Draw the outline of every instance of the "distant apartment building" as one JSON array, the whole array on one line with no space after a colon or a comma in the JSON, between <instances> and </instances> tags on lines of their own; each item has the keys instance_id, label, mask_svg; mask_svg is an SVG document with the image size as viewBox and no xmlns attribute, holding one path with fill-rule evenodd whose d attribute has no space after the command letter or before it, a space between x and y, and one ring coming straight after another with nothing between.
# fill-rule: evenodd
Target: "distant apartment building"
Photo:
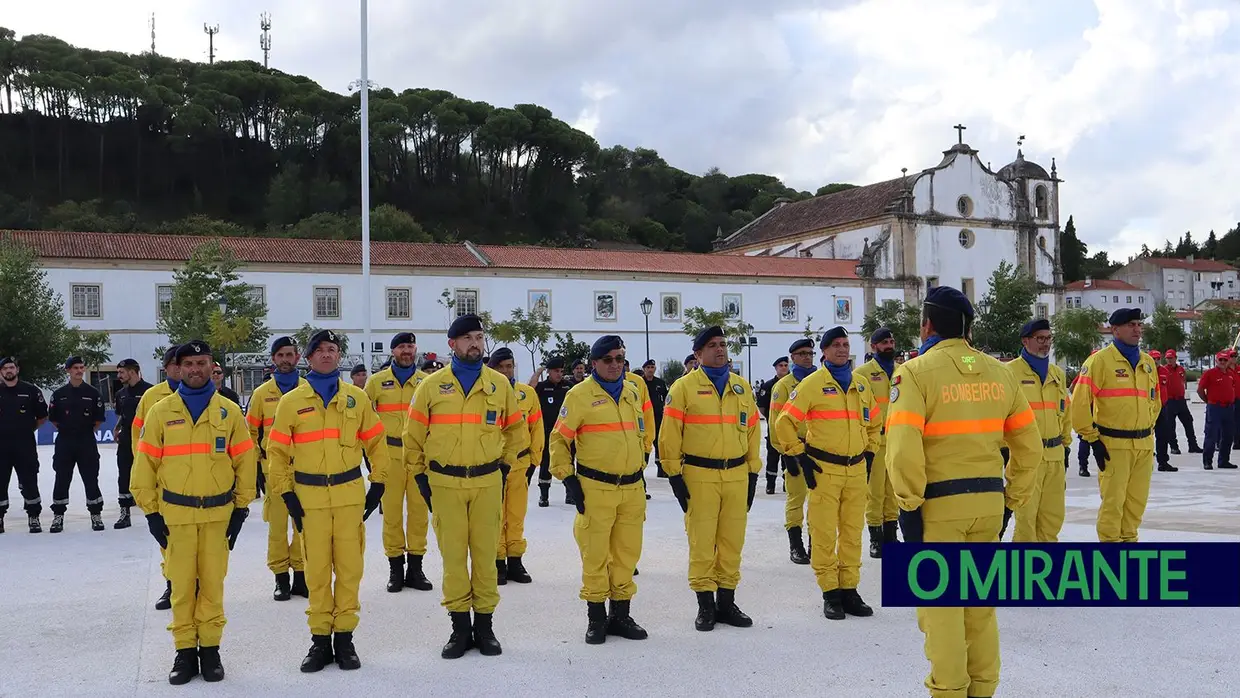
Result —
<instances>
[{"instance_id":1,"label":"distant apartment building","mask_svg":"<svg viewBox=\"0 0 1240 698\"><path fill-rule=\"evenodd\" d=\"M1178 310L1191 310L1204 301L1215 299L1232 300L1240 299L1240 274L1237 269L1225 263L1209 259L1197 259L1190 256L1182 259L1164 258L1136 258L1111 275L1111 280L1121 281L1138 288L1146 289L1152 305L1163 302Z\"/></svg>"},{"instance_id":2,"label":"distant apartment building","mask_svg":"<svg viewBox=\"0 0 1240 698\"><path fill-rule=\"evenodd\" d=\"M1147 316L1153 312L1154 298L1148 290L1124 281L1113 279L1096 279L1088 278L1082 281L1077 281L1066 284L1064 293L1066 308L1098 308L1109 314L1117 309L1139 307Z\"/></svg>"}]
</instances>

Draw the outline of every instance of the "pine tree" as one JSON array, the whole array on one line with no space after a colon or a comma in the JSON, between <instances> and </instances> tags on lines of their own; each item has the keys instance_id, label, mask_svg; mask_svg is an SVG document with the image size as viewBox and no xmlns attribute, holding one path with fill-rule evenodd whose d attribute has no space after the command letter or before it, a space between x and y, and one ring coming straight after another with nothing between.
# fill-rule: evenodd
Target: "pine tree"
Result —
<instances>
[{"instance_id":1,"label":"pine tree","mask_svg":"<svg viewBox=\"0 0 1240 698\"><path fill-rule=\"evenodd\" d=\"M1065 284L1085 278L1083 267L1088 254L1088 246L1077 237L1073 216L1070 216L1062 233L1060 242L1061 254L1061 262Z\"/></svg>"},{"instance_id":2,"label":"pine tree","mask_svg":"<svg viewBox=\"0 0 1240 698\"><path fill-rule=\"evenodd\" d=\"M1211 229L1207 238L1201 249L1201 254L1202 258L1215 259L1218 248L1218 241L1216 237L1215 232Z\"/></svg>"}]
</instances>

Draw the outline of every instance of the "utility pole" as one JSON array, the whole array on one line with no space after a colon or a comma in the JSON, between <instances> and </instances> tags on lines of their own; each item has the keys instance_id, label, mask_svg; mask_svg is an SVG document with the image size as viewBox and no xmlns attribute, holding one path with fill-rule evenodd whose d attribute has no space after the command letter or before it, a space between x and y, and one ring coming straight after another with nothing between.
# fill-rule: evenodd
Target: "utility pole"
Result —
<instances>
[{"instance_id":1,"label":"utility pole","mask_svg":"<svg viewBox=\"0 0 1240 698\"><path fill-rule=\"evenodd\" d=\"M213 27L209 26L204 22L204 32L209 36L209 53L208 51L209 64L213 64L215 55L213 43L214 35L219 32L219 26L218 24Z\"/></svg>"},{"instance_id":2,"label":"utility pole","mask_svg":"<svg viewBox=\"0 0 1240 698\"><path fill-rule=\"evenodd\" d=\"M260 48L262 49L264 57L264 68L268 67L269 52L271 48L271 41L269 33L271 26L271 18L269 13L264 12L260 16L260 26L262 33L260 36Z\"/></svg>"},{"instance_id":3,"label":"utility pole","mask_svg":"<svg viewBox=\"0 0 1240 698\"><path fill-rule=\"evenodd\" d=\"M155 29L156 31L155 13L151 13L149 23L151 42L150 50L153 55L156 53L156 49L155 40L156 36Z\"/></svg>"}]
</instances>

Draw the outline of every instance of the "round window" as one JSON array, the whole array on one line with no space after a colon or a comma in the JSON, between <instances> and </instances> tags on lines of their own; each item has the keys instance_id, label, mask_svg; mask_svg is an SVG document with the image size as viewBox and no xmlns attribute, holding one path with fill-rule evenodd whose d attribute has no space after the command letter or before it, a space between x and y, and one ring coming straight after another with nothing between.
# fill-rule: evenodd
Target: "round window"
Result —
<instances>
[{"instance_id":1,"label":"round window","mask_svg":"<svg viewBox=\"0 0 1240 698\"><path fill-rule=\"evenodd\" d=\"M974 235L972 231L967 229L962 229L958 236L958 241L963 248L968 249L972 247L974 243Z\"/></svg>"},{"instance_id":2,"label":"round window","mask_svg":"<svg viewBox=\"0 0 1240 698\"><path fill-rule=\"evenodd\" d=\"M961 195L957 201L957 209L960 216L965 217L971 216L973 212L973 203L969 196Z\"/></svg>"}]
</instances>

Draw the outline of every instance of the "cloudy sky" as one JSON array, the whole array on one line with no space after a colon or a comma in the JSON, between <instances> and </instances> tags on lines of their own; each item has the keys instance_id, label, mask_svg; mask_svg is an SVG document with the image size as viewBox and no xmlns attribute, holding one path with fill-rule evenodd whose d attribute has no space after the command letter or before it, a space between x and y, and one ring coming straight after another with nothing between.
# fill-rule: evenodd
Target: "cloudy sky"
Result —
<instances>
[{"instance_id":1,"label":"cloudy sky","mask_svg":"<svg viewBox=\"0 0 1240 698\"><path fill-rule=\"evenodd\" d=\"M384 88L434 87L495 105L538 102L602 143L655 148L673 165L698 174L716 165L729 174L770 173L801 190L836 181L867 183L932 166L955 140L954 123L966 124L965 140L996 168L1014 158L1017 136L1025 135L1025 156L1047 167L1057 159L1064 215L1071 213L1090 248L1124 256L1190 229L1200 242L1211 228L1221 234L1240 219L1240 2L1232 0L687 0L452 0L371 0L370 75ZM0 21L20 34L47 33L92 48L139 51L149 47L148 13L156 10L158 52L205 61L207 42L202 23L218 24L217 58L260 60L258 14L265 9L274 16L272 65L341 92L359 73L358 3L345 0L182 0L172 3L149 0L11 2Z\"/></svg>"}]
</instances>

